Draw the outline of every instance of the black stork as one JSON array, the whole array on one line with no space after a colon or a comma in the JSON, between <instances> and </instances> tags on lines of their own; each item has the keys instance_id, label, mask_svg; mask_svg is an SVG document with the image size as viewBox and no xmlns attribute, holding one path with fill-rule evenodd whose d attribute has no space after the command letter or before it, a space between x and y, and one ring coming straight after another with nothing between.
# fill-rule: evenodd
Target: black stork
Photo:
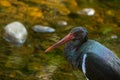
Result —
<instances>
[{"instance_id":1,"label":"black stork","mask_svg":"<svg viewBox=\"0 0 120 80\"><path fill-rule=\"evenodd\" d=\"M86 80L120 80L120 59L109 49L98 42L93 40L88 40L87 31L84 27L75 27L77 28L73 28L70 33L58 42L47 49L45 52L47 52L55 48L60 45L62 45L62 44L67 42L66 46L65 47L65 58L75 67L82 71L84 75L86 78Z\"/></svg>"}]
</instances>

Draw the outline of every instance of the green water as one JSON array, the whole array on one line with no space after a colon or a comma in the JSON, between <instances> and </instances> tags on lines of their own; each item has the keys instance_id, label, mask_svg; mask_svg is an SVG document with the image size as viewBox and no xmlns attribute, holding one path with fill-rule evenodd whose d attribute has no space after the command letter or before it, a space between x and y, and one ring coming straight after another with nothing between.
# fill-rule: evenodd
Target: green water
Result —
<instances>
[{"instance_id":1,"label":"green water","mask_svg":"<svg viewBox=\"0 0 120 80\"><path fill-rule=\"evenodd\" d=\"M89 38L92 39L96 40L108 47L120 57L120 25L120 5L119 7L120 1L118 0L106 0L108 1L100 0L67 0L46 0L48 1L40 0L1 0L0 3L0 56L0 80L84 80L84 77L81 72L76 69L75 69L64 59L63 55L64 51L63 52L64 45L50 52L46 53L44 53L45 49L46 49L53 44L59 40L64 36L74 27L78 26L82 26L86 27L89 33ZM20 47L15 47L7 42L3 39L4 33L3 27L4 27L8 24L14 21L19 21L25 25L27 29L29 34L25 43ZM52 33L37 33L32 30L31 27L38 24L45 25L52 27L56 29L56 32ZM95 9L95 14L94 16L90 16L82 15L77 14L77 11L81 10L84 8L91 8ZM69 25L63 26L59 26L57 23L62 20L63 21L67 21ZM114 39L112 38L110 37L114 35L118 37Z\"/></svg>"}]
</instances>

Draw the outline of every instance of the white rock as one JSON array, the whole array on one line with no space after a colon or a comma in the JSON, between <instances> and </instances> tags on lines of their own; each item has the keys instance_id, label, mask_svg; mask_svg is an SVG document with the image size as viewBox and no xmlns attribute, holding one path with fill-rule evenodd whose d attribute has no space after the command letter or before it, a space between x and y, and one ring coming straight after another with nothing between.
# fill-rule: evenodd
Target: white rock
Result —
<instances>
[{"instance_id":1,"label":"white rock","mask_svg":"<svg viewBox=\"0 0 120 80\"><path fill-rule=\"evenodd\" d=\"M55 32L55 29L47 26L39 25L35 25L32 29L36 32L43 32L41 33L50 32Z\"/></svg>"},{"instance_id":2,"label":"white rock","mask_svg":"<svg viewBox=\"0 0 120 80\"><path fill-rule=\"evenodd\" d=\"M117 39L119 37L116 35L112 35L111 38L113 39Z\"/></svg>"},{"instance_id":3,"label":"white rock","mask_svg":"<svg viewBox=\"0 0 120 80\"><path fill-rule=\"evenodd\" d=\"M95 14L95 10L91 8L84 8L83 10L76 12L79 14L88 15L89 16L93 16Z\"/></svg>"},{"instance_id":4,"label":"white rock","mask_svg":"<svg viewBox=\"0 0 120 80\"><path fill-rule=\"evenodd\" d=\"M27 37L27 31L23 24L22 24L19 22L16 21L11 23L5 26L7 27L4 27L5 33L5 37L4 35L5 40L6 40L11 43L15 45L16 46L18 46L24 43Z\"/></svg>"},{"instance_id":5,"label":"white rock","mask_svg":"<svg viewBox=\"0 0 120 80\"><path fill-rule=\"evenodd\" d=\"M67 26L69 24L65 21L58 21L58 26Z\"/></svg>"}]
</instances>

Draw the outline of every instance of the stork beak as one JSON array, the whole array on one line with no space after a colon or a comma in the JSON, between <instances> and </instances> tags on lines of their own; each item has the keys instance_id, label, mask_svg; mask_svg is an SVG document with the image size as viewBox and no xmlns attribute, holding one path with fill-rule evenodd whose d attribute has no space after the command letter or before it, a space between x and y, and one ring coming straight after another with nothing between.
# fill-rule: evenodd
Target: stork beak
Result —
<instances>
[{"instance_id":1,"label":"stork beak","mask_svg":"<svg viewBox=\"0 0 120 80\"><path fill-rule=\"evenodd\" d=\"M44 51L47 52L63 44L72 40L73 38L74 40L74 35L71 33L70 33L67 35L62 39L53 45L49 47L49 48Z\"/></svg>"}]
</instances>

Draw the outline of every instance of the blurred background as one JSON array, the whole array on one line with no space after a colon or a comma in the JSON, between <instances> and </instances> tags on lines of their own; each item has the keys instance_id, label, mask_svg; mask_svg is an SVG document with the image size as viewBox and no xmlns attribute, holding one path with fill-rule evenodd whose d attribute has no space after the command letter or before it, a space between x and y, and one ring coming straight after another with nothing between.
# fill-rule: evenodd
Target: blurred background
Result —
<instances>
[{"instance_id":1,"label":"blurred background","mask_svg":"<svg viewBox=\"0 0 120 80\"><path fill-rule=\"evenodd\" d=\"M106 46L114 52L116 53L116 55L120 57L120 1L118 0L0 0L0 80L85 80L83 74L82 76L81 72L71 66L64 58L64 45L51 51L52 52L45 53L44 51L50 46L58 41L68 33L72 28L76 27L81 26L85 27L88 31L89 40L90 39L92 39L97 41ZM18 37L16 39L16 36L20 36Z\"/></svg>"}]
</instances>

